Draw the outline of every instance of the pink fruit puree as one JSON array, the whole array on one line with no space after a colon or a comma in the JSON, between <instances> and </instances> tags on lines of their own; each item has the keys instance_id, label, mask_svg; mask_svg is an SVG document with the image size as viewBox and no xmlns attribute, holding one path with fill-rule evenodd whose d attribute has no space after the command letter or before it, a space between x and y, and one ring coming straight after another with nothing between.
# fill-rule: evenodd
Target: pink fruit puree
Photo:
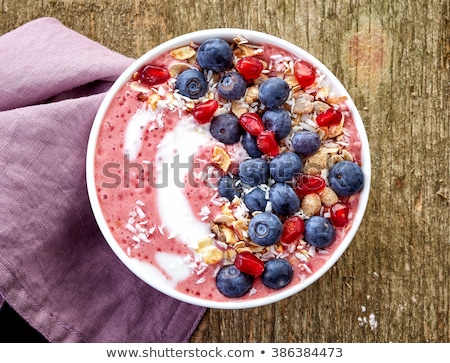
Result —
<instances>
[{"instance_id":1,"label":"pink fruit puree","mask_svg":"<svg viewBox=\"0 0 450 363\"><path fill-rule=\"evenodd\" d=\"M96 148L95 171L95 181L99 202L107 224L118 244L131 258L140 260L151 265L179 292L206 300L223 301L230 300L218 292L215 283L215 275L222 262L207 265L195 251L196 239L210 236L209 222L221 214L221 205L225 202L218 194L214 184L220 174L211 159L213 147L218 145L226 150L235 166L248 156L240 144L226 146L215 141L209 133L208 125L196 125L189 110L182 109L182 101L172 99L172 83L155 86L153 94L159 94L160 103L155 106L155 111L147 102L142 100L142 92L131 80L119 90L110 106L102 123ZM325 250L309 249L311 257L308 261L299 260L289 246L284 246L284 257L291 262L295 270L291 286L311 277L327 260L340 243L352 221L344 228L338 228L335 242ZM342 102L340 106L345 116L346 148L356 161L360 162L360 142L350 114ZM238 299L255 299L279 292L266 287L256 278L251 292ZM284 54L283 50L270 46L266 46L262 57L268 64L272 55ZM161 65L176 61L167 53L151 63ZM356 209L359 197L356 195L347 200L352 210ZM186 153L182 161L176 160L178 153ZM172 139L165 137L178 132L178 136ZM174 172L173 162L180 166ZM164 162L168 170L165 178ZM177 185L169 187L166 182Z\"/></svg>"}]
</instances>

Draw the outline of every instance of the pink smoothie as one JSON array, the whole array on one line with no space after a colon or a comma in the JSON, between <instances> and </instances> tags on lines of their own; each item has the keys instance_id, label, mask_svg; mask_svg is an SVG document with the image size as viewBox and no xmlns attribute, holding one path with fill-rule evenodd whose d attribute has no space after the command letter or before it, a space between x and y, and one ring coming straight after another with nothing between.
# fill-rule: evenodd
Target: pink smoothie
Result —
<instances>
[{"instance_id":1,"label":"pink smoothie","mask_svg":"<svg viewBox=\"0 0 450 363\"><path fill-rule=\"evenodd\" d=\"M103 214L110 230L117 242L130 258L140 260L153 266L174 289L184 294L215 301L230 300L218 291L215 284L215 276L222 265L232 263L234 246L220 241L210 228L210 222L219 220L223 213L223 206L231 203L218 195L217 181L224 173L213 159L214 147L219 147L229 156L231 165L227 172L232 173L240 162L249 157L241 143L226 146L214 139L209 132L209 125L199 125L192 116L190 101L175 95L172 78L166 82L147 89L132 79L120 89L107 112L102 124L96 148L95 179L98 196ZM309 279L328 260L340 243L351 225L352 211L356 210L360 198L356 195L339 201L348 203L350 210L350 219L345 227L336 227L336 239L330 247L323 249L314 248L301 239L289 245L279 244L257 255L263 259L279 257L286 258L294 268L294 277L291 286ZM361 163L361 147L357 131L345 104L345 99L341 99L335 106L343 112L345 119L342 132L336 137L322 140L323 147L338 150L336 154L342 155L342 150L347 150L355 162ZM286 72L290 64L296 61L295 57L274 46L261 45L262 52L256 55L266 63L266 77ZM332 103L340 96L327 89L326 80L318 74L318 82L308 90L315 100ZM199 241L209 238L212 243L211 247L221 251L223 257L217 262L207 263L199 248ZM279 292L264 286L256 277L252 290L239 299L254 299ZM293 119L293 124L299 129L318 129L314 122L314 116L311 112ZM176 62L197 66L192 61L175 59L169 54L164 54L151 63L168 67ZM210 81L211 93L219 102L219 109L216 114L227 110L229 102L220 99L214 91L214 82ZM316 214L329 216L329 207L324 204ZM249 220L244 208L238 208L238 217ZM284 106L293 111L292 99ZM309 217L299 211L303 219ZM320 92L324 93L323 98L319 99Z\"/></svg>"}]
</instances>

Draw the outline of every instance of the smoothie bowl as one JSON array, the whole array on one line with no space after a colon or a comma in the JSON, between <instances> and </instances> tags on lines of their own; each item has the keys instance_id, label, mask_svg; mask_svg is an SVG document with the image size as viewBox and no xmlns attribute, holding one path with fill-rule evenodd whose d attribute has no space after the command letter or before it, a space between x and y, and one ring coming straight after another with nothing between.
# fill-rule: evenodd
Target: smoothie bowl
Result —
<instances>
[{"instance_id":1,"label":"smoothie bowl","mask_svg":"<svg viewBox=\"0 0 450 363\"><path fill-rule=\"evenodd\" d=\"M156 47L134 62L113 85L100 107L92 128L87 151L87 186L94 215L107 242L121 261L142 280L163 293L185 302L206 307L231 309L255 307L279 301L303 290L330 269L350 244L362 220L369 194L370 160L368 141L359 113L345 88L326 67L311 55L293 44L266 34L240 29L213 29L186 34Z\"/></svg>"}]
</instances>

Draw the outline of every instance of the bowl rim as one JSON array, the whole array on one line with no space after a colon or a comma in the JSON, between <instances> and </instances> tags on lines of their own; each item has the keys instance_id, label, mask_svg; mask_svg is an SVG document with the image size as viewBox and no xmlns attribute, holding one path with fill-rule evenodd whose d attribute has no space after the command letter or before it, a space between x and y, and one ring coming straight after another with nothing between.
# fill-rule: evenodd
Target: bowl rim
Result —
<instances>
[{"instance_id":1,"label":"bowl rim","mask_svg":"<svg viewBox=\"0 0 450 363\"><path fill-rule=\"evenodd\" d=\"M272 35L258 31L239 28L210 28L187 33L164 42L151 49L137 59L120 75L107 92L97 112L89 135L86 158L86 178L88 194L92 210L97 223L103 236L110 247L116 255L127 268L143 281L157 290L180 301L207 308L228 309L242 309L263 306L283 300L307 288L329 271L347 249L354 238L361 224L369 199L371 175L371 160L369 143L362 119L351 97L343 85L329 69L319 60L302 48L288 41ZM358 206L353 218L351 227L331 256L314 274L298 284L283 289L276 293L260 298L240 300L214 301L199 298L184 294L171 287L153 283L149 277L138 270L132 260L122 249L113 236L104 218L97 194L95 180L95 152L101 125L107 110L120 88L129 81L134 73L157 56L167 51L193 42L198 43L210 38L217 37L230 41L238 35L242 36L251 43L267 43L276 45L312 64L324 74L334 89L340 94L347 97L346 104L351 114L361 142L361 167L365 178L363 188L360 192Z\"/></svg>"}]
</instances>

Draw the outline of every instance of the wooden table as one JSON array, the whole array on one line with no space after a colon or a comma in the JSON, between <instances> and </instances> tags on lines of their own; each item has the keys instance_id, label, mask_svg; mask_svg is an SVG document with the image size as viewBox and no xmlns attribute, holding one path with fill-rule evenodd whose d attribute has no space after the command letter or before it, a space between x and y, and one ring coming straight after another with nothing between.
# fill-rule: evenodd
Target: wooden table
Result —
<instances>
[{"instance_id":1,"label":"wooden table","mask_svg":"<svg viewBox=\"0 0 450 363\"><path fill-rule=\"evenodd\" d=\"M67 26L116 51L135 58L156 45L178 35L203 28L224 27L239 27L262 31L281 37L300 46L314 55L336 74L348 90L361 112L367 131L372 152L372 189L366 215L353 243L336 265L320 280L297 295L272 305L246 310L208 310L192 338L191 342L450 342L450 289L449 172L450 168L449 121L449 22L450 8L448 0L390 1L289 0L285 1L195 0L160 1L112 0L1 0L0 35L36 18L50 16L58 18Z\"/></svg>"}]
</instances>

